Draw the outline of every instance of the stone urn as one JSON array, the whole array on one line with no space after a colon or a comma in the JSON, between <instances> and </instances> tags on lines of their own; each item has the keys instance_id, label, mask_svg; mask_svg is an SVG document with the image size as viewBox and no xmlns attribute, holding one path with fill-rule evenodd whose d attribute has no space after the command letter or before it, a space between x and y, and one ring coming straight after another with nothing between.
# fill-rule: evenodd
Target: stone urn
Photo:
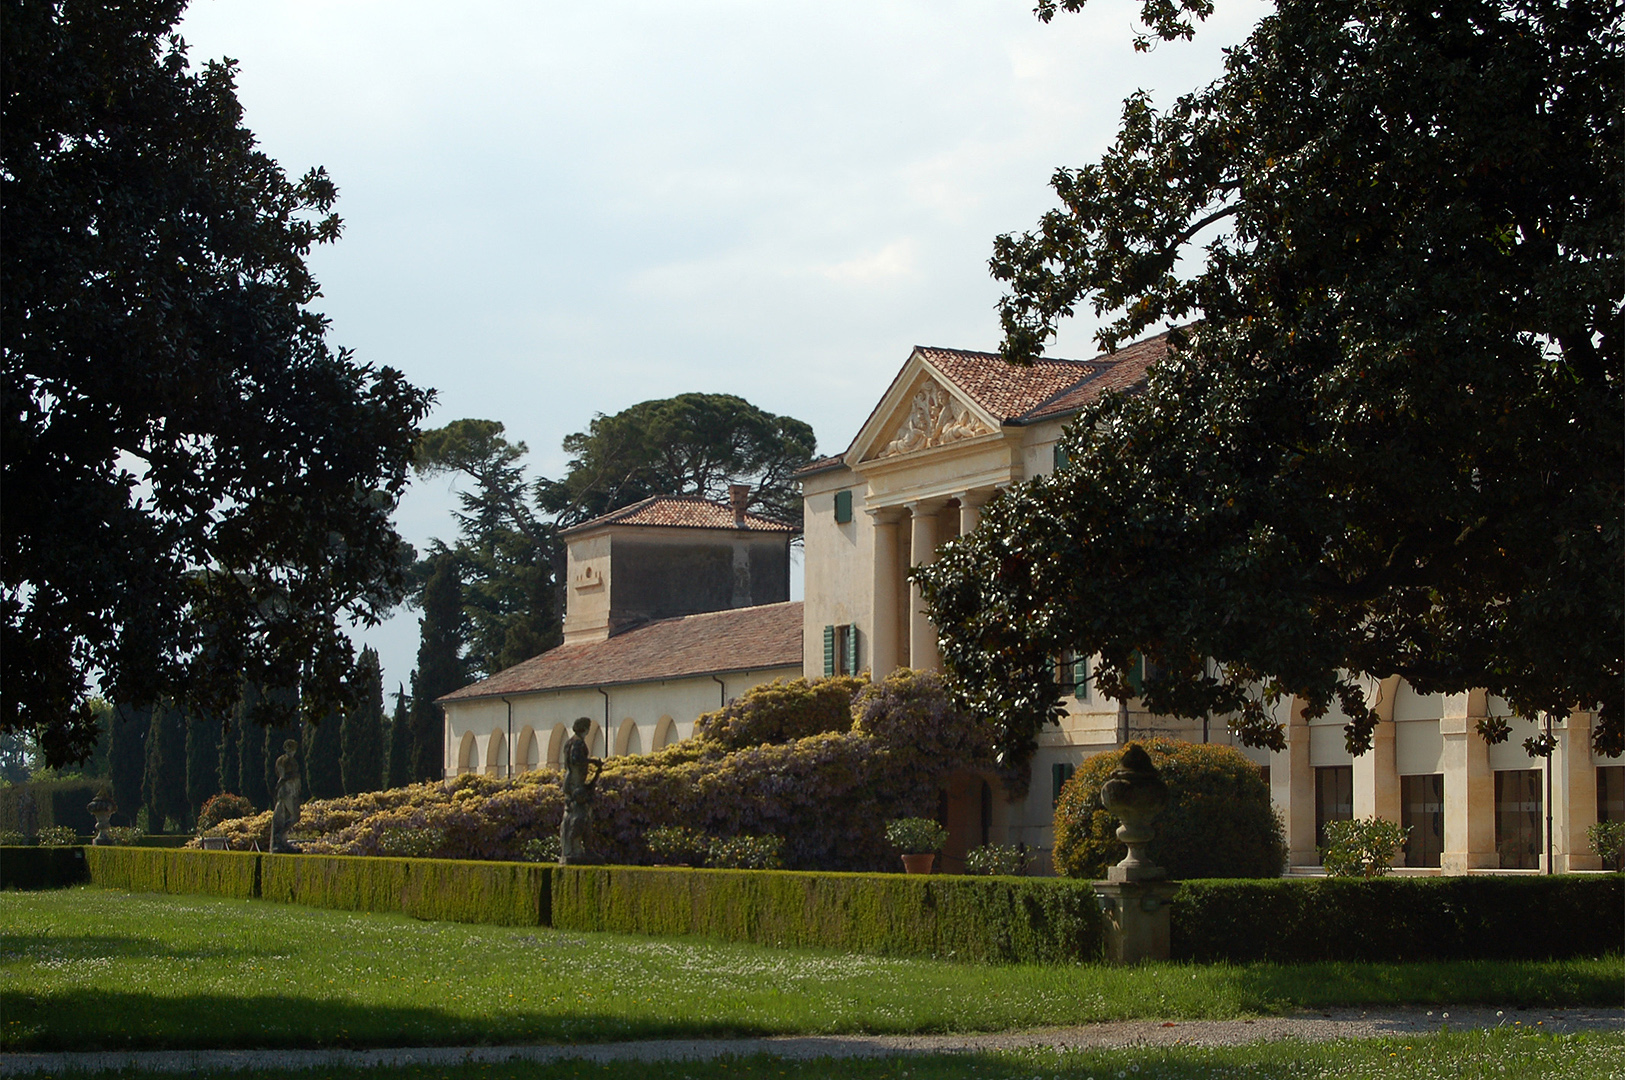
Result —
<instances>
[{"instance_id":1,"label":"stone urn","mask_svg":"<svg viewBox=\"0 0 1625 1080\"><path fill-rule=\"evenodd\" d=\"M1101 799L1107 810L1122 821L1115 834L1128 848L1125 858L1108 870L1107 881L1124 882L1160 880L1166 877L1166 871L1151 862L1144 848L1157 835L1152 822L1168 802L1168 791L1146 751L1139 744L1131 743L1126 748L1121 762L1101 789Z\"/></svg>"},{"instance_id":2,"label":"stone urn","mask_svg":"<svg viewBox=\"0 0 1625 1080\"><path fill-rule=\"evenodd\" d=\"M936 856L935 853L927 852L915 854L904 854L900 856L906 873L911 874L931 874Z\"/></svg>"},{"instance_id":3,"label":"stone urn","mask_svg":"<svg viewBox=\"0 0 1625 1080\"><path fill-rule=\"evenodd\" d=\"M109 832L111 815L117 811L117 805L111 797L104 793L98 793L87 805L87 810L95 819L96 831L91 843L95 845L111 845L113 841Z\"/></svg>"}]
</instances>

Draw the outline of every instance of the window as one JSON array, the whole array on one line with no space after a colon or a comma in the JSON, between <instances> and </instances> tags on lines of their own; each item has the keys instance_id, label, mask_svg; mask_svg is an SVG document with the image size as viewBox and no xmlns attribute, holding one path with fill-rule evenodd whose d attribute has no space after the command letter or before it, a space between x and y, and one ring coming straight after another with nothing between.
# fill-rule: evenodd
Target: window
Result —
<instances>
[{"instance_id":1,"label":"window","mask_svg":"<svg viewBox=\"0 0 1625 1080\"><path fill-rule=\"evenodd\" d=\"M1597 821L1618 821L1625 820L1625 766L1599 766L1597 770Z\"/></svg>"},{"instance_id":2,"label":"window","mask_svg":"<svg viewBox=\"0 0 1625 1080\"><path fill-rule=\"evenodd\" d=\"M1069 465L1069 456L1068 452L1062 443L1058 442L1052 446L1052 472L1059 472L1065 470Z\"/></svg>"},{"instance_id":3,"label":"window","mask_svg":"<svg viewBox=\"0 0 1625 1080\"><path fill-rule=\"evenodd\" d=\"M1075 765L1058 762L1052 764L1052 807L1057 805L1064 786L1072 777L1075 773Z\"/></svg>"},{"instance_id":4,"label":"window","mask_svg":"<svg viewBox=\"0 0 1625 1080\"><path fill-rule=\"evenodd\" d=\"M1329 822L1352 819L1352 766L1315 767L1316 805L1316 846L1322 848L1326 843L1326 827Z\"/></svg>"},{"instance_id":5,"label":"window","mask_svg":"<svg viewBox=\"0 0 1625 1080\"><path fill-rule=\"evenodd\" d=\"M1069 649L1055 658L1053 663L1054 679L1063 695L1071 695L1082 701L1088 699L1088 658L1079 656Z\"/></svg>"},{"instance_id":6,"label":"window","mask_svg":"<svg viewBox=\"0 0 1625 1080\"><path fill-rule=\"evenodd\" d=\"M1537 769L1521 770L1499 770L1495 772L1495 822L1496 842L1500 869L1538 869L1542 833L1541 820L1543 805L1541 790L1541 771Z\"/></svg>"},{"instance_id":7,"label":"window","mask_svg":"<svg viewBox=\"0 0 1625 1080\"><path fill-rule=\"evenodd\" d=\"M846 524L852 521L853 508L852 491L848 489L837 492L834 497L834 506L835 520L837 524Z\"/></svg>"},{"instance_id":8,"label":"window","mask_svg":"<svg viewBox=\"0 0 1625 1080\"><path fill-rule=\"evenodd\" d=\"M828 677L836 675L852 675L858 673L858 630L853 624L827 625L824 629L824 675Z\"/></svg>"},{"instance_id":9,"label":"window","mask_svg":"<svg viewBox=\"0 0 1625 1080\"><path fill-rule=\"evenodd\" d=\"M1153 662L1147 659L1136 650L1130 657L1128 679L1133 694L1137 697L1143 696L1144 685L1148 682L1154 682L1159 676L1158 666Z\"/></svg>"},{"instance_id":10,"label":"window","mask_svg":"<svg viewBox=\"0 0 1625 1080\"><path fill-rule=\"evenodd\" d=\"M1444 774L1401 776L1401 824L1410 828L1405 847L1405 866L1410 867L1439 867L1441 863L1443 828L1443 798Z\"/></svg>"}]
</instances>

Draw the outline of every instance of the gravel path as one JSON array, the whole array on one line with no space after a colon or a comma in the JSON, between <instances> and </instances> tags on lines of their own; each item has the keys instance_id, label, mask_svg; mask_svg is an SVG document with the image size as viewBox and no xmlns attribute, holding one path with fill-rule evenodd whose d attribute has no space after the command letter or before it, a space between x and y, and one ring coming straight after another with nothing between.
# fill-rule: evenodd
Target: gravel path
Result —
<instances>
[{"instance_id":1,"label":"gravel path","mask_svg":"<svg viewBox=\"0 0 1625 1080\"><path fill-rule=\"evenodd\" d=\"M411 1048L359 1050L128 1051L0 1055L0 1076L134 1068L157 1072L218 1072L250 1068L309 1068L321 1066L434 1065L575 1059L591 1062L696 1060L762 1054L801 1059L869 1057L1043 1047L1072 1048L1153 1045L1230 1045L1262 1040L1295 1039L1311 1041L1388 1036L1453 1029L1517 1026L1548 1032L1598 1031L1625 1034L1625 1008L1526 1010L1463 1007L1444 1009L1343 1009L1246 1020L1158 1022L1131 1021L993 1034L886 1036L840 1035L728 1039L656 1040L596 1044Z\"/></svg>"}]
</instances>

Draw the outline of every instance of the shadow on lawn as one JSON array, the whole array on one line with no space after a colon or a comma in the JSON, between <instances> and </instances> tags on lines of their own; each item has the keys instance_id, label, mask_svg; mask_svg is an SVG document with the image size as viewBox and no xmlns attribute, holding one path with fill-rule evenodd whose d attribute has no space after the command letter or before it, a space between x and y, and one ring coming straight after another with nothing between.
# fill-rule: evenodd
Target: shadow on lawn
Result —
<instances>
[{"instance_id":1,"label":"shadow on lawn","mask_svg":"<svg viewBox=\"0 0 1625 1080\"><path fill-rule=\"evenodd\" d=\"M586 1011L506 1009L488 1019L430 1005L367 1005L325 998L255 994L247 987L243 996L209 995L162 996L109 989L83 990L37 995L8 993L0 1036L0 1051L21 1052L157 1049L343 1048L593 1042L645 1038L751 1036L771 1033L754 1025L675 1018L635 1018Z\"/></svg>"},{"instance_id":2,"label":"shadow on lawn","mask_svg":"<svg viewBox=\"0 0 1625 1080\"><path fill-rule=\"evenodd\" d=\"M1618 1006L1625 958L1616 956L1593 962L1553 961L1549 962L1433 961L1422 963L1321 963L1294 965L1259 964L1233 967L1221 976L1233 987L1242 1007L1262 1012L1286 1012L1298 1008L1353 1006L1376 1002L1395 1005L1509 1005L1517 1008L1555 1006Z\"/></svg>"},{"instance_id":3,"label":"shadow on lawn","mask_svg":"<svg viewBox=\"0 0 1625 1080\"><path fill-rule=\"evenodd\" d=\"M56 934L32 934L0 933L0 958L9 963L44 960L110 958L131 959L160 958L184 960L283 956L287 953L264 948L253 949L236 942L177 949L153 938L134 935Z\"/></svg>"}]
</instances>

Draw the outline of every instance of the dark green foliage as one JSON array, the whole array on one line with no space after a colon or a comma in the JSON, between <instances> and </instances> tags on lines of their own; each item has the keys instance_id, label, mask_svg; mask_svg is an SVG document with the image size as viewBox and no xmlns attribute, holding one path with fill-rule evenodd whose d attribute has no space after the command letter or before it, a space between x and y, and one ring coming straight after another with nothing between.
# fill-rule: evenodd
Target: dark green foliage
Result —
<instances>
[{"instance_id":1,"label":"dark green foliage","mask_svg":"<svg viewBox=\"0 0 1625 1080\"><path fill-rule=\"evenodd\" d=\"M461 511L455 513L460 535L454 549L435 541L435 554L451 553L457 562L464 589L467 677L483 677L546 651L562 640L562 613L558 609L560 590L554 573L563 566L564 554L553 525L538 516L518 461L528 452L524 443L510 443L502 437L502 423L468 418L420 435L413 466L425 476L459 471L474 481L474 489L460 492ZM421 570L433 568L432 558Z\"/></svg>"},{"instance_id":2,"label":"dark green foliage","mask_svg":"<svg viewBox=\"0 0 1625 1080\"><path fill-rule=\"evenodd\" d=\"M354 702L343 718L341 768L344 794L354 794L376 790L383 786L384 770L384 725L381 669L377 652L370 647L364 647L356 668L356 675L352 686Z\"/></svg>"},{"instance_id":3,"label":"dark green foliage","mask_svg":"<svg viewBox=\"0 0 1625 1080\"><path fill-rule=\"evenodd\" d=\"M342 777L342 733L343 715L337 711L328 713L316 721L306 721L302 735L302 764L305 798L324 799L340 797L345 793Z\"/></svg>"},{"instance_id":4,"label":"dark green foliage","mask_svg":"<svg viewBox=\"0 0 1625 1080\"><path fill-rule=\"evenodd\" d=\"M695 736L733 751L767 743L782 743L826 732L843 732L851 730L853 723L852 707L855 696L869 683L866 677L841 676L812 681L803 678L755 687L719 710L702 715L695 724Z\"/></svg>"},{"instance_id":5,"label":"dark green foliage","mask_svg":"<svg viewBox=\"0 0 1625 1080\"><path fill-rule=\"evenodd\" d=\"M115 707L109 756L109 776L115 801L119 808L112 819L114 823L128 827L135 825L137 813L142 803L142 781L146 765L146 740L150 730L151 706L138 708L120 705Z\"/></svg>"},{"instance_id":6,"label":"dark green foliage","mask_svg":"<svg viewBox=\"0 0 1625 1080\"><path fill-rule=\"evenodd\" d=\"M186 776L187 798L194 819L207 800L220 791L220 745L223 725L217 713L192 715L186 727Z\"/></svg>"},{"instance_id":7,"label":"dark green foliage","mask_svg":"<svg viewBox=\"0 0 1625 1080\"><path fill-rule=\"evenodd\" d=\"M187 797L186 718L185 712L166 704L158 704L152 711L146 746L147 759L142 781L142 804L147 811L147 832L183 831L192 811Z\"/></svg>"},{"instance_id":8,"label":"dark green foliage","mask_svg":"<svg viewBox=\"0 0 1625 1080\"><path fill-rule=\"evenodd\" d=\"M1206 881L1182 883L1173 901L1172 947L1174 959L1235 962L1394 961L1595 957L1619 954L1625 944L1625 875L1471 876L1435 878L1325 879L1261 881Z\"/></svg>"},{"instance_id":9,"label":"dark green foliage","mask_svg":"<svg viewBox=\"0 0 1625 1080\"><path fill-rule=\"evenodd\" d=\"M64 888L90 880L84 850L80 847L57 847L7 846L0 849L0 890L35 890Z\"/></svg>"},{"instance_id":10,"label":"dark green foliage","mask_svg":"<svg viewBox=\"0 0 1625 1080\"><path fill-rule=\"evenodd\" d=\"M1625 624L1620 461L1625 459L1625 351L1619 283L1625 250L1624 22L1618 0L1399 7L1376 0L1283 0L1227 58L1224 77L1158 113L1145 93L1126 102L1118 142L1095 164L1054 174L1060 204L1032 233L998 240L991 268L1012 290L1002 304L1006 358L1028 361L1080 304L1112 319L1099 338L1109 348L1161 327L1187 323L1139 395L1106 397L1079 414L1066 441L1071 468L1018 487L988 507L979 530L921 573L949 663L978 713L1001 726L1000 747L1024 758L1052 702L1033 701L1032 658L1068 650L1101 654L1096 685L1124 697L1137 650L1160 667L1138 695L1153 713L1229 716L1246 742L1279 748L1283 736L1270 702L1295 694L1315 717L1336 702L1349 717L1348 746L1363 753L1376 718L1358 675L1403 676L1422 693L1488 689L1525 715L1601 707L1593 746L1610 755L1624 748Z\"/></svg>"},{"instance_id":11,"label":"dark green foliage","mask_svg":"<svg viewBox=\"0 0 1625 1080\"><path fill-rule=\"evenodd\" d=\"M1158 739L1144 745L1169 789L1169 803L1156 820L1157 838L1148 847L1150 857L1174 879L1224 877L1278 877L1286 858L1283 830L1257 767L1232 747ZM1058 871L1072 877L1103 879L1109 866L1123 858L1127 850L1114 834L1121 822L1100 803L1100 789L1121 760L1124 751L1112 751L1089 758L1066 784L1055 810L1054 863Z\"/></svg>"},{"instance_id":12,"label":"dark green foliage","mask_svg":"<svg viewBox=\"0 0 1625 1080\"><path fill-rule=\"evenodd\" d=\"M935 956L974 962L1074 962L1096 959L1100 953L1101 920L1097 903L1088 884L1051 879L978 878L889 874L825 874L772 871L693 870L668 868L566 867L553 869L552 920L557 928L666 935L701 936L774 945L813 947L873 954Z\"/></svg>"},{"instance_id":13,"label":"dark green foliage","mask_svg":"<svg viewBox=\"0 0 1625 1080\"><path fill-rule=\"evenodd\" d=\"M265 731L257 719L261 692L258 687L245 681L242 687L242 696L234 712L233 727L237 731L236 748L239 762L238 769L239 788L237 792L245 797L259 810L270 807L271 789L267 786L265 753L266 741Z\"/></svg>"},{"instance_id":14,"label":"dark green foliage","mask_svg":"<svg viewBox=\"0 0 1625 1080\"><path fill-rule=\"evenodd\" d=\"M105 780L75 778L58 780L36 780L0 788L0 829L22 831L22 804L25 798L33 798L37 827L42 829L54 825L70 827L77 835L87 835L94 831L94 818L86 808L89 802L108 785Z\"/></svg>"},{"instance_id":15,"label":"dark green foliage","mask_svg":"<svg viewBox=\"0 0 1625 1080\"><path fill-rule=\"evenodd\" d=\"M413 743L410 712L408 704L409 698L402 685L398 685L394 709L389 730L388 762L385 789L404 787L412 782L411 768Z\"/></svg>"},{"instance_id":16,"label":"dark green foliage","mask_svg":"<svg viewBox=\"0 0 1625 1080\"><path fill-rule=\"evenodd\" d=\"M238 745L241 733L234 714L221 725L220 736L220 743L217 750L218 770L217 791L236 794L241 790L240 753Z\"/></svg>"},{"instance_id":17,"label":"dark green foliage","mask_svg":"<svg viewBox=\"0 0 1625 1080\"><path fill-rule=\"evenodd\" d=\"M342 625L379 619L406 590L406 568L390 515L405 484L415 426L431 401L393 370L360 365L325 342L326 320L309 306L320 292L304 261L314 245L337 239L336 187L320 168L291 181L244 128L231 65L213 62L193 71L175 31L184 0L149 0L143 4L13 3L6 5L3 65L5 120L0 140L0 328L4 357L0 455L6 504L0 596L0 729L33 732L53 767L84 759L96 736L85 680L92 671L113 700L224 712L237 695L239 677L308 669L312 712L339 700L350 657Z\"/></svg>"},{"instance_id":18,"label":"dark green foliage","mask_svg":"<svg viewBox=\"0 0 1625 1080\"><path fill-rule=\"evenodd\" d=\"M566 436L562 447L573 456L564 479L538 483L539 500L544 509L554 512L560 525L572 525L657 494L694 494L726 503L729 484L751 484L751 509L799 525L802 513L800 492L790 475L811 460L817 444L811 426L793 418L766 413L742 399L729 395L692 393L640 403L612 416L596 415L587 431Z\"/></svg>"},{"instance_id":19,"label":"dark green foliage","mask_svg":"<svg viewBox=\"0 0 1625 1080\"><path fill-rule=\"evenodd\" d=\"M430 560L430 572L424 588L417 667L413 674L411 724L413 733L412 776L414 782L444 777L443 714L435 699L461 687L468 681L460 650L464 623L463 590L454 555L444 552Z\"/></svg>"}]
</instances>

